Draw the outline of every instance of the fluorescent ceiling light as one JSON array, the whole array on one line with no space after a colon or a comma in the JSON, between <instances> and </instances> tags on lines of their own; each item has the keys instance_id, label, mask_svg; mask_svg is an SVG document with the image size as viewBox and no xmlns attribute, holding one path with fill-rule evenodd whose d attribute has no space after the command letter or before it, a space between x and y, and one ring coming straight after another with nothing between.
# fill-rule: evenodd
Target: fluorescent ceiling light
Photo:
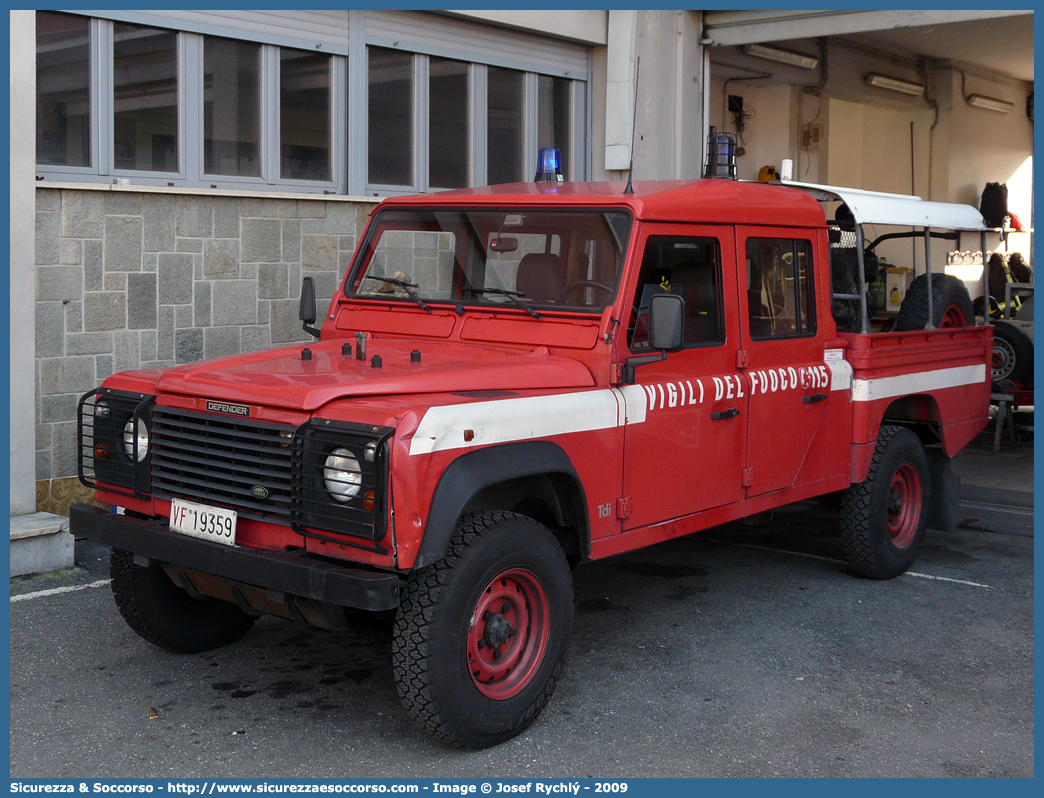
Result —
<instances>
[{"instance_id":1,"label":"fluorescent ceiling light","mask_svg":"<svg viewBox=\"0 0 1044 798\"><path fill-rule=\"evenodd\" d=\"M1014 104L1006 101L977 94L972 94L967 97L967 101L970 105L1003 113L1008 113L1013 109Z\"/></svg>"},{"instance_id":2,"label":"fluorescent ceiling light","mask_svg":"<svg viewBox=\"0 0 1044 798\"><path fill-rule=\"evenodd\" d=\"M818 58L800 53L760 44L750 44L743 47L743 51L749 55L811 70L816 68L818 64Z\"/></svg>"},{"instance_id":3,"label":"fluorescent ceiling light","mask_svg":"<svg viewBox=\"0 0 1044 798\"><path fill-rule=\"evenodd\" d=\"M870 85L879 88L915 96L922 96L926 88L920 84L883 75L871 72L866 75L866 82Z\"/></svg>"}]
</instances>

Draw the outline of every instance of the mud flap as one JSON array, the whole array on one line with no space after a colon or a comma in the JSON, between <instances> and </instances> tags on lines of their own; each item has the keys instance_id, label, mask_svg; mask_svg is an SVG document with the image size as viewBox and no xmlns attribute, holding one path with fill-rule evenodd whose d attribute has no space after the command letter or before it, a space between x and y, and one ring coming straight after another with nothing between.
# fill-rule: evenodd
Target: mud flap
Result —
<instances>
[{"instance_id":1,"label":"mud flap","mask_svg":"<svg viewBox=\"0 0 1044 798\"><path fill-rule=\"evenodd\" d=\"M960 479L951 466L951 458L947 457L941 448L931 447L926 449L930 475L930 495L927 519L927 528L948 532L955 532L959 521L959 514Z\"/></svg>"}]
</instances>

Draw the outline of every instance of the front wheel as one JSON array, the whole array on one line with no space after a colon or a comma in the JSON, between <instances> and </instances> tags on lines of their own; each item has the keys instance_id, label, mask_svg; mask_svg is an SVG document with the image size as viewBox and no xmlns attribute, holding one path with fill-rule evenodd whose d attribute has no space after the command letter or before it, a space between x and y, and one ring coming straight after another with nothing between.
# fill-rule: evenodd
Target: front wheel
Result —
<instances>
[{"instance_id":1,"label":"front wheel","mask_svg":"<svg viewBox=\"0 0 1044 798\"><path fill-rule=\"evenodd\" d=\"M922 442L912 431L899 426L881 425L868 477L844 491L841 504L842 526L842 540L846 557L853 570L863 576L880 579L887 579L900 575L912 565L925 532L930 485L927 458Z\"/></svg>"},{"instance_id":2,"label":"front wheel","mask_svg":"<svg viewBox=\"0 0 1044 798\"><path fill-rule=\"evenodd\" d=\"M113 548L110 558L111 589L120 612L131 629L147 641L172 653L197 653L227 645L240 637L254 625L256 618L243 612L237 605L216 599L196 599L174 584L160 565L154 564L145 567L134 564L132 553Z\"/></svg>"},{"instance_id":3,"label":"front wheel","mask_svg":"<svg viewBox=\"0 0 1044 798\"><path fill-rule=\"evenodd\" d=\"M512 738L529 726L545 707L555 687L565 659L573 614L573 595L568 563L558 542L545 526L527 517L509 512L488 512L465 516L456 530L445 559L411 573L401 601L393 635L393 668L400 699L418 724L444 742L467 748L484 748Z\"/></svg>"}]
</instances>

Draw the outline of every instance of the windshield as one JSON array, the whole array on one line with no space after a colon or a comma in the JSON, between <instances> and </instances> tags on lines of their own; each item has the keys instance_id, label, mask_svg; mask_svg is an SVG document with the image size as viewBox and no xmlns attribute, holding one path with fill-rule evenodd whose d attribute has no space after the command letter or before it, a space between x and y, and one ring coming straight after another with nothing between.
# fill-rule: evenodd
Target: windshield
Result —
<instances>
[{"instance_id":1,"label":"windshield","mask_svg":"<svg viewBox=\"0 0 1044 798\"><path fill-rule=\"evenodd\" d=\"M390 209L381 211L345 285L346 296L400 301L425 307L430 303L519 307L536 316L535 309L564 309L601 312L614 298L632 225L632 216L626 211L523 209Z\"/></svg>"}]
</instances>

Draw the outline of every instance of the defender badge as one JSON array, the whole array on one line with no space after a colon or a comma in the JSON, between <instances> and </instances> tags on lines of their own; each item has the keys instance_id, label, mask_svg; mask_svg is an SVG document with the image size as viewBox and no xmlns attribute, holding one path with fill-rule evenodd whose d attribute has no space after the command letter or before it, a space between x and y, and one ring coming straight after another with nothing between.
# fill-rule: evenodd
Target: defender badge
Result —
<instances>
[{"instance_id":1,"label":"defender badge","mask_svg":"<svg viewBox=\"0 0 1044 798\"><path fill-rule=\"evenodd\" d=\"M210 400L206 401L206 410L210 411L245 417L250 417L250 406Z\"/></svg>"}]
</instances>

